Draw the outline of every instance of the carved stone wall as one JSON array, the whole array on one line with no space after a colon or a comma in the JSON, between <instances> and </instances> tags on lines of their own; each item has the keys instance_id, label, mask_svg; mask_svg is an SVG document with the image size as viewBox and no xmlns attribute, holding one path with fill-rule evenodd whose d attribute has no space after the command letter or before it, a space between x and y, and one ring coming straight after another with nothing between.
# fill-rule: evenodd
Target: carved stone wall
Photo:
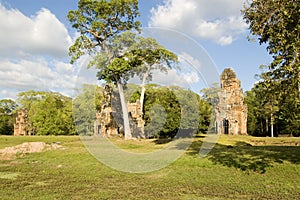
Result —
<instances>
[{"instance_id":1,"label":"carved stone wall","mask_svg":"<svg viewBox=\"0 0 300 200\"><path fill-rule=\"evenodd\" d=\"M221 80L221 91L219 94L219 103L215 110L216 114L216 124L217 134L243 135L247 135L247 114L248 112L247 105L244 104L244 96L243 92L241 88L241 84L240 80L236 77L236 73L230 68L226 68L221 75L220 82Z\"/></svg>"},{"instance_id":2,"label":"carved stone wall","mask_svg":"<svg viewBox=\"0 0 300 200\"><path fill-rule=\"evenodd\" d=\"M117 124L114 119L113 115L114 111L112 108L111 102L112 100L112 89L110 86L106 85L103 93L104 97L104 99L103 103L101 107L101 111L96 113L96 118L94 126L94 132L95 134L99 134L105 136L119 135L119 128Z\"/></svg>"},{"instance_id":3,"label":"carved stone wall","mask_svg":"<svg viewBox=\"0 0 300 200\"><path fill-rule=\"evenodd\" d=\"M122 135L124 131L123 124L123 120L122 111L119 98L117 94L114 94L112 90L109 86L105 86L104 95L104 101L101 107L101 111L96 114L96 120L94 126L94 130L95 134L99 134L105 136ZM140 102L134 103L127 103L127 108L129 116L131 132L134 138L145 138L144 133L144 122L142 112L140 108Z\"/></svg>"},{"instance_id":4,"label":"carved stone wall","mask_svg":"<svg viewBox=\"0 0 300 200\"><path fill-rule=\"evenodd\" d=\"M136 138L138 137L145 138L144 129L144 125L145 123L143 119L143 114L141 110L141 105L139 101L135 102L137 103L127 103L127 106L130 120L130 124L132 135L132 136Z\"/></svg>"},{"instance_id":5,"label":"carved stone wall","mask_svg":"<svg viewBox=\"0 0 300 200\"><path fill-rule=\"evenodd\" d=\"M24 109L20 109L18 112L18 114L16 118L16 121L14 125L14 136L19 136L30 135L30 134L27 130L26 125L27 127L27 111Z\"/></svg>"}]
</instances>

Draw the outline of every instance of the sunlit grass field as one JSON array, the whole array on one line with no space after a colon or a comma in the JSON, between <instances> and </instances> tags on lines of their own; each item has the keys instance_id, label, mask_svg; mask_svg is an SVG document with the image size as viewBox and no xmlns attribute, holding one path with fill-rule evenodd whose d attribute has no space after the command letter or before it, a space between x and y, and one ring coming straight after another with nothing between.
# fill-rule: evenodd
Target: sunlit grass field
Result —
<instances>
[{"instance_id":1,"label":"sunlit grass field","mask_svg":"<svg viewBox=\"0 0 300 200\"><path fill-rule=\"evenodd\" d=\"M205 158L200 158L198 153L202 144L204 137L197 137L183 156L167 167L157 171L139 174L126 173L114 170L101 163L90 154L77 136L63 137L48 136L16 137L0 136L0 149L31 141L51 143L59 141L64 148L38 153L33 153L11 160L0 160L0 199L300 199L300 138L289 137L285 138L258 138L247 136L221 136L214 148ZM124 141L115 137L111 142L127 151L138 152L150 152L164 147L165 142L153 140L136 140Z\"/></svg>"}]
</instances>

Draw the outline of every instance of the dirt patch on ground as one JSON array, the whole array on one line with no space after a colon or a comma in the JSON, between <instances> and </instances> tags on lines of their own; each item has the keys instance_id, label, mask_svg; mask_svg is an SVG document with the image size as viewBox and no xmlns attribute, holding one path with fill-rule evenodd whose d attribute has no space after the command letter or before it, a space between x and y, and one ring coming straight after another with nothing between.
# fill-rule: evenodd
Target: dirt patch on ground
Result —
<instances>
[{"instance_id":1,"label":"dirt patch on ground","mask_svg":"<svg viewBox=\"0 0 300 200\"><path fill-rule=\"evenodd\" d=\"M58 143L47 144L43 142L26 142L24 143L13 147L9 147L2 149L0 149L0 160L10 160L14 159L18 156L19 157L23 156L29 153L33 153L40 152L62 148L62 146Z\"/></svg>"}]
</instances>

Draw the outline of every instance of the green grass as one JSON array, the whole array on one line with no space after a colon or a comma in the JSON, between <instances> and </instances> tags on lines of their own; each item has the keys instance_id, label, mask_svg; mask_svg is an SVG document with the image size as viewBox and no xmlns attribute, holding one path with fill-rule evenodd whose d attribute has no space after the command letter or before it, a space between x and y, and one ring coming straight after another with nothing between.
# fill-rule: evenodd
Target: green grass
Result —
<instances>
[{"instance_id":1,"label":"green grass","mask_svg":"<svg viewBox=\"0 0 300 200\"><path fill-rule=\"evenodd\" d=\"M183 156L167 167L155 172L140 174L132 174L116 171L102 164L89 154L78 137L10 137L0 136L0 148L11 146L30 141L39 141L48 143L60 142L65 148L39 153L28 154L24 157L8 161L0 160L0 199L300 199L300 138L272 138L236 137L224 136L220 137L219 142L206 158L199 158L198 153L204 138L197 138ZM113 143L126 150L136 152L147 152L161 148L165 144L158 144L154 141L124 141L115 139Z\"/></svg>"},{"instance_id":2,"label":"green grass","mask_svg":"<svg viewBox=\"0 0 300 200\"><path fill-rule=\"evenodd\" d=\"M158 144L158 140L154 139L144 140L129 140L125 142L124 143L124 139L120 138L110 138L110 141L115 145L125 150L132 152L144 153L151 152L161 149L166 145L167 145L166 143L160 144Z\"/></svg>"}]
</instances>

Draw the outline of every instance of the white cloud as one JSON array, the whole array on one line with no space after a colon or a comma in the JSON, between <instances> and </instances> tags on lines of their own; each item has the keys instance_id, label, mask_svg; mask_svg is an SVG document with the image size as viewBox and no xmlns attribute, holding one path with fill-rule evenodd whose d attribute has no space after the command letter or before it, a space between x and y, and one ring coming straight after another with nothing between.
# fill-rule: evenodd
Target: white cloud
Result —
<instances>
[{"instance_id":1,"label":"white cloud","mask_svg":"<svg viewBox=\"0 0 300 200\"><path fill-rule=\"evenodd\" d=\"M10 98L14 92L11 91L15 91L15 94L21 91L34 90L57 91L64 93L62 94L70 95L72 94L76 78L77 78L76 69L72 66L63 62L55 61L52 63L41 59L36 61L22 60L18 62L4 61L0 61L0 80L1 78L0 87L0 92L3 96L10 91ZM66 73L61 73L64 71Z\"/></svg>"},{"instance_id":2,"label":"white cloud","mask_svg":"<svg viewBox=\"0 0 300 200\"><path fill-rule=\"evenodd\" d=\"M168 0L164 0L162 4L151 10L152 15L149 24L150 26L165 27L175 29L200 38L211 40L221 45L227 45L232 43L241 33L245 32L247 26L243 21L240 11L243 7L244 1L238 0Z\"/></svg>"},{"instance_id":3,"label":"white cloud","mask_svg":"<svg viewBox=\"0 0 300 200\"><path fill-rule=\"evenodd\" d=\"M15 98L20 91L34 90L53 91L60 92L66 95L72 95L80 65L72 65L65 62L69 46L71 45L72 41L65 26L57 19L57 17L48 10L43 8L33 16L26 16L18 10L14 9L8 9L0 4L0 18L5 20L0 21L0 81L0 98Z\"/></svg>"},{"instance_id":4,"label":"white cloud","mask_svg":"<svg viewBox=\"0 0 300 200\"><path fill-rule=\"evenodd\" d=\"M201 65L200 61L189 54L185 52L182 52L179 56L178 54L180 64L185 66L186 67L193 67L195 69L200 69Z\"/></svg>"},{"instance_id":5,"label":"white cloud","mask_svg":"<svg viewBox=\"0 0 300 200\"><path fill-rule=\"evenodd\" d=\"M200 80L198 74L196 72L193 72L189 73L183 74L183 79L189 84L191 84L196 83Z\"/></svg>"},{"instance_id":6,"label":"white cloud","mask_svg":"<svg viewBox=\"0 0 300 200\"><path fill-rule=\"evenodd\" d=\"M23 14L18 10L12 9L8 9L0 4L0 18L2 19L0 22L1 29L0 30L0 57L6 57L27 56L31 54L52 56L57 57L63 57L67 55L68 48L72 42L67 30L65 26L57 19L55 15L48 10L43 8L34 16L28 17Z\"/></svg>"},{"instance_id":7,"label":"white cloud","mask_svg":"<svg viewBox=\"0 0 300 200\"><path fill-rule=\"evenodd\" d=\"M152 73L152 79L149 83L155 83L160 85L169 86L175 85L183 88L194 89L195 84L196 85L201 85L203 80L201 80L200 70L201 66L201 62L200 61L189 54L185 52L182 52L178 55L179 59L179 63L180 69L172 69L167 71L167 74L166 72L162 72L159 70L153 70ZM141 79L135 76L134 78L130 80L130 83L139 84L141 84ZM197 90L194 91L197 92Z\"/></svg>"},{"instance_id":8,"label":"white cloud","mask_svg":"<svg viewBox=\"0 0 300 200\"><path fill-rule=\"evenodd\" d=\"M154 71L153 74L153 80L150 82L156 83L160 85L170 86L172 85L176 85L185 88L191 88L192 86L192 84L199 83L200 81L200 79L197 73L198 72L182 72L177 70L171 69L173 70L169 70L167 74L159 71Z\"/></svg>"}]
</instances>

